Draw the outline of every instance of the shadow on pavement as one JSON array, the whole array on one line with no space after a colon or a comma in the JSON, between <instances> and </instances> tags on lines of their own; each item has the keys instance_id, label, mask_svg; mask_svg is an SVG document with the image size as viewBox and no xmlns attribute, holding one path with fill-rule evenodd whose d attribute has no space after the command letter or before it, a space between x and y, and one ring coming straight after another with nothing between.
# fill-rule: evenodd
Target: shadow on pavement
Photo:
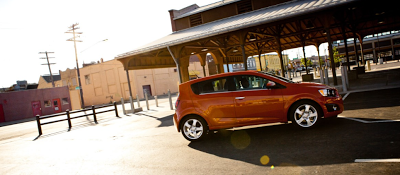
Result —
<instances>
[{"instance_id":1,"label":"shadow on pavement","mask_svg":"<svg viewBox=\"0 0 400 175\"><path fill-rule=\"evenodd\" d=\"M344 100L344 104L345 110L367 109L383 107L387 107L400 106L400 92L399 94L400 88L393 88L391 89L387 89L371 91L352 93Z\"/></svg>"},{"instance_id":2,"label":"shadow on pavement","mask_svg":"<svg viewBox=\"0 0 400 175\"><path fill-rule=\"evenodd\" d=\"M173 114L165 116L165 117L160 118L150 115L141 113L136 115L141 115L153 118L161 122L161 124L157 127L166 127L175 125L173 123Z\"/></svg>"},{"instance_id":3,"label":"shadow on pavement","mask_svg":"<svg viewBox=\"0 0 400 175\"><path fill-rule=\"evenodd\" d=\"M398 149L400 146L399 132L400 122L380 124L364 124L344 119L339 118L332 120L321 120L318 126L314 128L304 129L295 128L288 124L284 124L232 131L233 130L224 130L212 134L204 140L190 143L188 147L204 152L221 157L237 160L257 165L273 166L302 166L323 165L347 163L352 163L357 159L392 158L396 158L400 157L400 153Z\"/></svg>"},{"instance_id":4,"label":"shadow on pavement","mask_svg":"<svg viewBox=\"0 0 400 175\"><path fill-rule=\"evenodd\" d=\"M96 126L96 125L100 124L104 126L110 125L110 121L121 119L121 117L98 117L97 119L97 123L94 122L91 118L87 117L85 117L86 120L77 121L71 120L72 127L68 129L68 126L66 122L62 122L58 123L59 128L47 128L46 125L42 125L42 130L43 134L42 135L38 135L37 137L32 140L34 141L40 139L54 136L66 133L71 131L80 129L92 126Z\"/></svg>"}]
</instances>

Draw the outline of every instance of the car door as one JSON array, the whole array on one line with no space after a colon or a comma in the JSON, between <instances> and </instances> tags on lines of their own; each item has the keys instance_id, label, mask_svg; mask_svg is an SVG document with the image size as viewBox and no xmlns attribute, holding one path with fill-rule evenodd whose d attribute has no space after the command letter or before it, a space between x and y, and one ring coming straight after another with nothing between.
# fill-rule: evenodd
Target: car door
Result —
<instances>
[{"instance_id":1,"label":"car door","mask_svg":"<svg viewBox=\"0 0 400 175\"><path fill-rule=\"evenodd\" d=\"M192 98L193 103L195 107L202 115L212 127L223 128L236 126L237 123L236 120L234 100L232 95L228 89L228 78L226 77L203 81L192 85L193 90L196 95Z\"/></svg>"},{"instance_id":2,"label":"car door","mask_svg":"<svg viewBox=\"0 0 400 175\"><path fill-rule=\"evenodd\" d=\"M264 77L252 75L243 75L239 76L234 77L235 90L232 94L235 102L235 109L237 121L239 125L256 124L275 122L279 121L283 114L283 102L282 91L276 83Z\"/></svg>"}]
</instances>

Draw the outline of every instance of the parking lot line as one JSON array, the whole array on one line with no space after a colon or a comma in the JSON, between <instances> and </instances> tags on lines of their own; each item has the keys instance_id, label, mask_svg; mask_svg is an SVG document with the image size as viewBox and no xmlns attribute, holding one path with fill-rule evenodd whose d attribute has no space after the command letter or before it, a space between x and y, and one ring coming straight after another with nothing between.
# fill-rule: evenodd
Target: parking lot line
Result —
<instances>
[{"instance_id":1,"label":"parking lot line","mask_svg":"<svg viewBox=\"0 0 400 175\"><path fill-rule=\"evenodd\" d=\"M350 92L345 95L344 96L342 99L344 101L351 92Z\"/></svg>"},{"instance_id":2,"label":"parking lot line","mask_svg":"<svg viewBox=\"0 0 400 175\"><path fill-rule=\"evenodd\" d=\"M400 162L400 159L355 159L355 162L358 163L374 162Z\"/></svg>"},{"instance_id":3,"label":"parking lot line","mask_svg":"<svg viewBox=\"0 0 400 175\"><path fill-rule=\"evenodd\" d=\"M346 117L342 116L337 116L340 118L342 118L355 121L363 123L368 123L366 124L371 123L381 123L396 122L400 122L400 120L382 120L372 121L368 121L360 119Z\"/></svg>"}]
</instances>

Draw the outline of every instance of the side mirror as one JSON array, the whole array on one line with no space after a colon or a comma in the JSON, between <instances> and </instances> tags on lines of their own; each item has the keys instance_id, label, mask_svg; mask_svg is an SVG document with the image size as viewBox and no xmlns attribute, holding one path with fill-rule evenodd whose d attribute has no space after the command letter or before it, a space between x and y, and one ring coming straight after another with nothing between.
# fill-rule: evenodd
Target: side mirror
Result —
<instances>
[{"instance_id":1,"label":"side mirror","mask_svg":"<svg viewBox=\"0 0 400 175\"><path fill-rule=\"evenodd\" d=\"M267 88L270 88L276 86L276 83L271 81L269 81L266 85Z\"/></svg>"}]
</instances>

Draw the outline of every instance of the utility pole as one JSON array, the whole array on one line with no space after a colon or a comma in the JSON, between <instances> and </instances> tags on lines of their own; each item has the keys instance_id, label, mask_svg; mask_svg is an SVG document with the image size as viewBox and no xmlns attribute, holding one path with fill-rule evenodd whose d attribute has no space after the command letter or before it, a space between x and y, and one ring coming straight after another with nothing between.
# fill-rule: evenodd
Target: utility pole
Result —
<instances>
[{"instance_id":1,"label":"utility pole","mask_svg":"<svg viewBox=\"0 0 400 175\"><path fill-rule=\"evenodd\" d=\"M49 58L55 58L53 57L48 57L48 54L52 53L51 54L55 52L50 52L44 51L46 52L39 52L39 54L46 54L46 57L42 57L39 59L47 59L47 64L45 63L41 65L48 65L49 70L50 74L50 78L52 83L53 89L55 86L53 76L52 74L50 65L52 64L56 64L54 63L49 63Z\"/></svg>"},{"instance_id":2,"label":"utility pole","mask_svg":"<svg viewBox=\"0 0 400 175\"><path fill-rule=\"evenodd\" d=\"M77 54L76 43L77 42L83 42L80 40L75 40L81 36L75 34L82 34L82 32L76 32L75 30L79 29L79 27L76 27L80 24L76 23L70 26L68 31L64 33L72 33L73 35L73 37L69 39L66 40L69 41L73 41L74 43L75 54L76 60L77 73L78 79L78 83L80 92L81 104L81 108L84 109L84 104L83 93L81 83L79 67Z\"/></svg>"}]
</instances>

